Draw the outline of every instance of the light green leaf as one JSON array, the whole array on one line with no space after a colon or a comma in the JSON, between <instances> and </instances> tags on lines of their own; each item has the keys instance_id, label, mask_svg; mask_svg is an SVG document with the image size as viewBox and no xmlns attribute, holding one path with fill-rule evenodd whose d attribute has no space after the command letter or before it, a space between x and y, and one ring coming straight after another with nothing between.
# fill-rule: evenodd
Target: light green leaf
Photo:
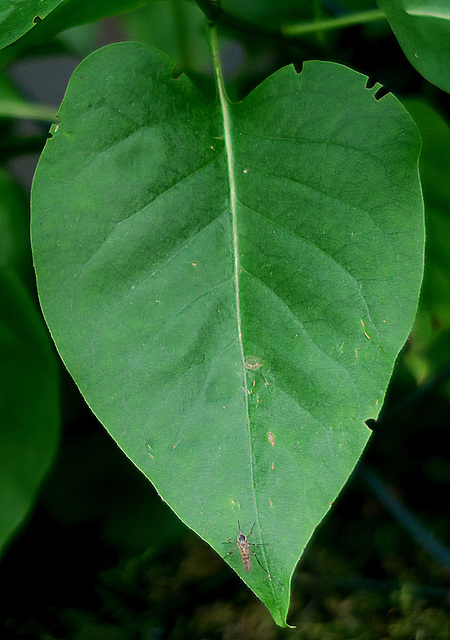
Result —
<instances>
[{"instance_id":1,"label":"light green leaf","mask_svg":"<svg viewBox=\"0 0 450 640\"><path fill-rule=\"evenodd\" d=\"M11 271L0 269L0 351L2 355L0 362L0 411L2 418L0 437L0 550L3 550L32 507L41 484L53 460L58 442L59 426L58 371L56 359L41 319L24 287Z\"/></svg>"},{"instance_id":2,"label":"light green leaf","mask_svg":"<svg viewBox=\"0 0 450 640\"><path fill-rule=\"evenodd\" d=\"M410 63L430 82L450 93L450 10L448 0L378 0L379 7L384 11L392 29Z\"/></svg>"},{"instance_id":3,"label":"light green leaf","mask_svg":"<svg viewBox=\"0 0 450 640\"><path fill-rule=\"evenodd\" d=\"M179 517L222 555L234 547L222 543L237 536L238 520L245 535L255 526L250 542L257 543L251 572L245 573L236 550L226 559L267 606L278 624L285 624L291 575L303 548L356 464L370 434L363 421L378 416L396 355L410 331L423 269L423 212L417 165L419 138L413 121L392 94L377 102L364 76L334 63L310 62L299 75L292 66L279 70L237 105L227 102L221 81L217 103L206 103L186 77L172 78L173 62L160 52L132 42L108 46L87 58L74 73L59 113L62 123L55 127L38 165L32 193L32 238L41 305L59 352L92 409L132 461L149 478Z\"/></svg>"},{"instance_id":4,"label":"light green leaf","mask_svg":"<svg viewBox=\"0 0 450 640\"><path fill-rule=\"evenodd\" d=\"M37 16L42 19L50 13L63 0L0 0L0 49L9 45L35 26Z\"/></svg>"},{"instance_id":5,"label":"light green leaf","mask_svg":"<svg viewBox=\"0 0 450 640\"><path fill-rule=\"evenodd\" d=\"M413 15L418 15L442 18L450 19L450 7L448 3L441 0L403 0L403 7L408 14Z\"/></svg>"}]
</instances>

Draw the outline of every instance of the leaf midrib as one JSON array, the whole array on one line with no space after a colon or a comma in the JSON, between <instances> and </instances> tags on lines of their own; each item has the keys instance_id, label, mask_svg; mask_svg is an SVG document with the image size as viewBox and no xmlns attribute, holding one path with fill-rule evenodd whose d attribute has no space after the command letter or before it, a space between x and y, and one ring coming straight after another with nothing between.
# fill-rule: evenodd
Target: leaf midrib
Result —
<instances>
[{"instance_id":1,"label":"leaf midrib","mask_svg":"<svg viewBox=\"0 0 450 640\"><path fill-rule=\"evenodd\" d=\"M231 130L230 104L225 90L221 65L218 50L216 34L211 34L212 54L212 59L223 122L225 149L226 153L232 228L234 263L234 276L236 299L236 307L238 338L240 347L243 372L245 401L249 446L251 482L256 521L261 535L261 529L256 494L254 477L251 428L249 415L247 374L245 366L245 357L242 333L242 322L240 300L240 290L239 275L240 271L238 234L237 225L237 207L238 201L234 169L234 157ZM269 566L263 545L261 546L261 552L268 572Z\"/></svg>"}]
</instances>

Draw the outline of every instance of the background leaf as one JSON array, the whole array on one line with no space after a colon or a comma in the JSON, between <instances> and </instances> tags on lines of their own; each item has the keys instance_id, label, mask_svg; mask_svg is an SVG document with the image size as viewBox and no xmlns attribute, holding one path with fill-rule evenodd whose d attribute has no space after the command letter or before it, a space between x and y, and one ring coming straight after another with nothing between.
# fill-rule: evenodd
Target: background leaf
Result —
<instances>
[{"instance_id":1,"label":"background leaf","mask_svg":"<svg viewBox=\"0 0 450 640\"><path fill-rule=\"evenodd\" d=\"M87 2L83 0L35 0L31 2L20 0L13 2L7 2L0 0L0 48L9 45L32 29L31 33L24 43L20 43L20 48L43 43L66 29L130 11L150 4L156 0L97 0L93 2ZM42 19L35 22L35 16L39 16ZM2 12L2 4L8 5Z\"/></svg>"},{"instance_id":2,"label":"background leaf","mask_svg":"<svg viewBox=\"0 0 450 640\"><path fill-rule=\"evenodd\" d=\"M61 119L40 160L33 187L32 237L41 303L59 352L92 409L133 462L148 476L178 516L223 556L225 539L237 536L237 520L247 535L255 522L252 540L263 568L254 561L251 573L244 573L236 551L227 560L271 611L278 624L285 624L291 574L304 546L357 462L370 433L363 422L378 415L396 355L411 328L422 273L423 243L422 203L417 170L419 143L416 127L398 101L390 94L378 102L363 76L337 64L309 62L299 76L291 66L278 71L239 104L205 102L186 77L172 78L173 62L161 53L133 43L109 46L87 58L75 71L59 114Z\"/></svg>"},{"instance_id":3,"label":"background leaf","mask_svg":"<svg viewBox=\"0 0 450 640\"><path fill-rule=\"evenodd\" d=\"M27 292L17 277L3 269L0 272L1 304L0 343L2 355L0 369L0 404L2 419L0 438L0 508L2 515L0 522L0 551L4 548L17 528L24 520L33 504L44 477L53 461L58 441L59 428L58 377L57 364L42 321L32 303Z\"/></svg>"},{"instance_id":4,"label":"background leaf","mask_svg":"<svg viewBox=\"0 0 450 640\"><path fill-rule=\"evenodd\" d=\"M23 195L18 187L12 179L2 170L0 170L0 270L10 268L21 271L30 253L29 244L29 217L27 209L27 204ZM27 264L28 268L32 265Z\"/></svg>"},{"instance_id":5,"label":"background leaf","mask_svg":"<svg viewBox=\"0 0 450 640\"><path fill-rule=\"evenodd\" d=\"M2 355L0 365L0 413L2 417L0 436L0 553L31 509L44 477L53 461L58 441L59 432L58 369L56 360L43 322L22 282L32 273L29 246L28 213L24 197L17 185L0 170L0 351Z\"/></svg>"},{"instance_id":6,"label":"background leaf","mask_svg":"<svg viewBox=\"0 0 450 640\"><path fill-rule=\"evenodd\" d=\"M393 31L410 63L429 81L445 91L450 92L450 70L448 62L450 58L450 14L448 0L435 0L431 3L424 0L418 0L407 2L400 0L378 0L379 7L384 11Z\"/></svg>"},{"instance_id":7,"label":"background leaf","mask_svg":"<svg viewBox=\"0 0 450 640\"><path fill-rule=\"evenodd\" d=\"M420 161L421 176L426 209L427 235L425 271L419 306L409 342L407 362L419 382L428 382L449 366L448 355L450 351L450 186L448 178L450 170L450 131L448 125L437 112L423 101L416 99L409 99L405 104L420 129L423 145Z\"/></svg>"},{"instance_id":8,"label":"background leaf","mask_svg":"<svg viewBox=\"0 0 450 640\"><path fill-rule=\"evenodd\" d=\"M42 19L50 13L63 0L0 0L0 48L4 47L10 44L35 26L35 20L37 16Z\"/></svg>"},{"instance_id":9,"label":"background leaf","mask_svg":"<svg viewBox=\"0 0 450 640\"><path fill-rule=\"evenodd\" d=\"M121 23L125 26L129 39L151 45L166 53L184 68L194 69L198 72L210 71L210 60L208 46L205 36L205 22L204 15L195 3L179 0L175 2L154 2L143 8L124 14L121 19Z\"/></svg>"}]
</instances>

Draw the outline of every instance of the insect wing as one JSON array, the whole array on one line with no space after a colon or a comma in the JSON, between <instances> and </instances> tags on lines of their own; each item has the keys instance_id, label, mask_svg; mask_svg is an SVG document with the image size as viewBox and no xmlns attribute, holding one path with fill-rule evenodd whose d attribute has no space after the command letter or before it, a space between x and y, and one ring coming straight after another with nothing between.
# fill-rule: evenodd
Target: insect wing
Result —
<instances>
[{"instance_id":1,"label":"insect wing","mask_svg":"<svg viewBox=\"0 0 450 640\"><path fill-rule=\"evenodd\" d=\"M251 568L251 564L250 555L249 545L247 537L240 531L239 532L237 540L237 544L239 551L243 567L246 572L250 572Z\"/></svg>"},{"instance_id":2,"label":"insect wing","mask_svg":"<svg viewBox=\"0 0 450 640\"><path fill-rule=\"evenodd\" d=\"M251 562L249 553L247 551L247 554L241 553L241 559L243 567L246 572L250 572L251 568Z\"/></svg>"}]
</instances>

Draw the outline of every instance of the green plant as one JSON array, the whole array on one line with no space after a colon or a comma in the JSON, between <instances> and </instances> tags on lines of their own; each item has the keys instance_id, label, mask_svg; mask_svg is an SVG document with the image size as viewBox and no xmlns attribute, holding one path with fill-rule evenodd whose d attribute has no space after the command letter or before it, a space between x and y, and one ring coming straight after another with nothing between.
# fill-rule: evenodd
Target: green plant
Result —
<instances>
[{"instance_id":1,"label":"green plant","mask_svg":"<svg viewBox=\"0 0 450 640\"><path fill-rule=\"evenodd\" d=\"M135 41L110 45L90 55L76 68L36 171L32 194L32 246L41 307L59 353L90 407L122 449L155 486L177 515L222 556L228 550L222 543L242 529L256 545L252 571L244 571L236 550L226 560L267 606L278 624L286 625L291 576L301 552L358 461L371 433L364 422L378 417L396 357L411 330L422 280L424 242L422 197L418 171L420 139L416 126L399 98L338 60L340 48L336 28L367 23L367 39L379 37L370 28L388 19L410 61L431 82L449 91L449 17L443 3L380 1L380 9L350 13L351 4L366 10L366 2L342 2L346 17L336 16L318 2L260 2L243 9L235 1L185 3L180 0L168 4L179 37L167 47L178 63L160 51ZM5 64L32 45L37 48L64 28L144 6L151 2L88 3L80 0L39 2L41 20L34 29L36 6L5 2L3 38ZM225 80L219 53L220 35L238 34L249 50L234 84ZM262 81L247 69L263 50L262 38L285 48L284 65ZM204 71L205 59L191 43L208 39L215 88ZM4 104L4 113L23 106L23 100L13 95ZM124 18L133 32L133 15Z\"/></svg>"}]
</instances>

